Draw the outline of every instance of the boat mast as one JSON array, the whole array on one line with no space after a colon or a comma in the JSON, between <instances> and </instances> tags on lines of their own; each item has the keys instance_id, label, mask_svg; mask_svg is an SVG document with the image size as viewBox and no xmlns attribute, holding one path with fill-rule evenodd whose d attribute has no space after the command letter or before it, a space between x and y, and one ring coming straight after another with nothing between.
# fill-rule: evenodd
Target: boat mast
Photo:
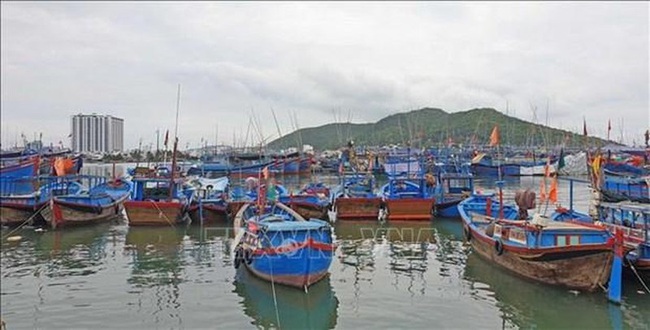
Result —
<instances>
[{"instance_id":1,"label":"boat mast","mask_svg":"<svg viewBox=\"0 0 650 330\"><path fill-rule=\"evenodd\" d=\"M170 184L169 191L169 197L170 201L173 198L173 194L175 182L176 170L176 160L177 155L178 139L177 135L178 131L178 121L179 113L181 86L182 85L178 84L177 96L176 113L174 140L173 150L172 157L172 164Z\"/></svg>"}]
</instances>

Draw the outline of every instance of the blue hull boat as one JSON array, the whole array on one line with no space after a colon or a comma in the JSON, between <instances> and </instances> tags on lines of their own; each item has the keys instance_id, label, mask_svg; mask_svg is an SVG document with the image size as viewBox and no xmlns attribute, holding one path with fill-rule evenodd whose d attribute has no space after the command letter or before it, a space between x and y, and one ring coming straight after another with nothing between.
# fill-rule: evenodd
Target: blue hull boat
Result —
<instances>
[{"instance_id":1,"label":"blue hull boat","mask_svg":"<svg viewBox=\"0 0 650 330\"><path fill-rule=\"evenodd\" d=\"M129 197L132 187L132 183L128 181L116 180L107 182L105 177L93 176L76 176L76 181L84 182L88 182L87 186L92 187L86 192L82 193L54 196L51 198L49 204L40 212L45 221L52 229L89 224L108 221L114 218L122 212L123 208L123 204Z\"/></svg>"},{"instance_id":2,"label":"blue hull boat","mask_svg":"<svg viewBox=\"0 0 650 330\"><path fill-rule=\"evenodd\" d=\"M327 222L315 219L307 221L287 206L280 203L276 203L260 212L257 206L250 204L244 205L239 211L234 220L234 227L236 234L235 265L238 269L242 264L254 275L267 281L305 289L327 276L335 248L332 242L332 231L330 226Z\"/></svg>"},{"instance_id":3,"label":"blue hull boat","mask_svg":"<svg viewBox=\"0 0 650 330\"><path fill-rule=\"evenodd\" d=\"M44 176L42 177L6 178L5 184L10 187L9 191L16 191L12 187L16 185L30 187L30 193L24 194L7 194L3 193L0 197L0 224L8 226L18 226L30 219L31 225L42 225L43 219L39 213L50 201L53 196L74 195L81 193L84 188L80 183L69 177L60 177Z\"/></svg>"}]
</instances>

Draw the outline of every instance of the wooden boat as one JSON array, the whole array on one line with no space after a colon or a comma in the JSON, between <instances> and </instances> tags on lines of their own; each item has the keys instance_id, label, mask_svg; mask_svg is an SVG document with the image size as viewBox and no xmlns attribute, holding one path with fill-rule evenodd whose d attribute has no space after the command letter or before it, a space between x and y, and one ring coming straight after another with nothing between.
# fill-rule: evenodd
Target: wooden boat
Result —
<instances>
[{"instance_id":1,"label":"wooden boat","mask_svg":"<svg viewBox=\"0 0 650 330\"><path fill-rule=\"evenodd\" d=\"M87 186L91 187L87 192L74 194L53 196L41 212L41 215L49 226L54 229L65 227L91 224L112 220L122 212L124 202L129 196L132 184L128 181L118 180L106 181L106 177L94 176L75 176L77 181L87 182Z\"/></svg>"},{"instance_id":2,"label":"wooden boat","mask_svg":"<svg viewBox=\"0 0 650 330\"><path fill-rule=\"evenodd\" d=\"M411 220L424 221L431 220L435 203L434 192L435 186L423 178L417 179L411 179L396 177L392 177L380 190L386 209L387 215L387 219L393 221L407 221Z\"/></svg>"},{"instance_id":3,"label":"wooden boat","mask_svg":"<svg viewBox=\"0 0 650 330\"><path fill-rule=\"evenodd\" d=\"M435 201L434 210L434 214L437 216L449 218L459 218L460 214L457 207L459 203L470 195L473 191L473 175L470 173L439 173L437 183L438 187L434 191L434 197Z\"/></svg>"},{"instance_id":4,"label":"wooden boat","mask_svg":"<svg viewBox=\"0 0 650 330\"><path fill-rule=\"evenodd\" d=\"M599 189L603 200L609 202L616 202L629 200L644 203L650 203L650 190L648 186L650 181L650 176L636 177L613 175L605 173L604 172L601 185Z\"/></svg>"},{"instance_id":5,"label":"wooden boat","mask_svg":"<svg viewBox=\"0 0 650 330\"><path fill-rule=\"evenodd\" d=\"M329 189L322 183L310 183L301 189L297 194L281 195L279 199L280 202L288 206L297 212L303 217L307 219L313 218L326 220L327 219L330 202L330 198Z\"/></svg>"},{"instance_id":6,"label":"wooden boat","mask_svg":"<svg viewBox=\"0 0 650 330\"><path fill-rule=\"evenodd\" d=\"M16 164L5 166L0 168L0 195L15 195L28 194L33 192L38 189L34 189L34 188L29 180L23 181L18 181L14 178L31 178L37 176L40 162L40 158L38 156L34 156L26 160L22 161Z\"/></svg>"},{"instance_id":7,"label":"wooden boat","mask_svg":"<svg viewBox=\"0 0 650 330\"><path fill-rule=\"evenodd\" d=\"M187 217L188 201L186 196L182 194L182 180L178 179L147 177L136 177L132 179L133 187L131 193L130 200L124 201L124 207L127 214L129 226L166 226L187 223L189 218Z\"/></svg>"},{"instance_id":8,"label":"wooden boat","mask_svg":"<svg viewBox=\"0 0 650 330\"><path fill-rule=\"evenodd\" d=\"M262 187L266 192L266 198L276 201L280 199L289 197L289 191L282 185L277 183L273 184L273 192L267 190L265 184L260 185L258 177L249 177L245 179L245 184L232 187L229 191L228 202L227 200L228 213L232 217L234 217L242 206L248 203L255 203L258 199L258 192Z\"/></svg>"},{"instance_id":9,"label":"wooden boat","mask_svg":"<svg viewBox=\"0 0 650 330\"><path fill-rule=\"evenodd\" d=\"M637 270L641 270L646 272L650 272L650 204L637 203L633 202L623 202L615 203L601 202L597 205L598 215L597 221L607 226L612 234L618 229L623 232L624 245L628 251L625 256L627 262ZM580 221L590 224L594 223L594 219L587 214L571 209L559 208L551 215L551 219L558 221Z\"/></svg>"},{"instance_id":10,"label":"wooden boat","mask_svg":"<svg viewBox=\"0 0 650 330\"><path fill-rule=\"evenodd\" d=\"M472 170L475 175L486 176L499 176L499 171L501 176L542 176L546 174L547 161L543 159L534 160L532 159L522 159L496 160L485 154L479 154L473 158L471 164ZM559 160L553 160L548 166L551 174L556 173Z\"/></svg>"},{"instance_id":11,"label":"wooden boat","mask_svg":"<svg viewBox=\"0 0 650 330\"><path fill-rule=\"evenodd\" d=\"M475 194L459 203L459 211L462 217L465 237L471 244L473 251L490 262L526 278L543 283L562 286L578 290L593 291L607 284L614 259L613 240L606 227L575 222L566 222L552 221L536 215L531 221L518 219L518 209L513 205L500 205L498 201L493 199L493 195Z\"/></svg>"},{"instance_id":12,"label":"wooden boat","mask_svg":"<svg viewBox=\"0 0 650 330\"><path fill-rule=\"evenodd\" d=\"M234 227L236 235L235 244L235 268L243 264L252 274L264 280L285 285L307 290L309 286L316 283L327 276L334 252L335 247L332 241L332 231L330 225L325 221L314 219L307 221L292 209L280 203L275 203L261 211L258 205L246 204L240 209L234 220Z\"/></svg>"},{"instance_id":13,"label":"wooden boat","mask_svg":"<svg viewBox=\"0 0 650 330\"><path fill-rule=\"evenodd\" d=\"M184 195L182 187L183 181L178 173L177 160L178 138L175 133L172 155L171 173L162 177L158 176L156 172L150 173L144 172L143 175L137 175L132 178L133 186L131 193L130 199L123 204L127 214L129 226L148 226L167 225L173 226L176 224L187 223L191 221L187 211L191 202L187 200L192 197ZM176 127L175 131L178 131L178 122L180 98L180 83L178 87L176 117Z\"/></svg>"},{"instance_id":14,"label":"wooden boat","mask_svg":"<svg viewBox=\"0 0 650 330\"><path fill-rule=\"evenodd\" d=\"M374 192L375 182L374 176L370 175L356 174L348 174L342 177L342 183L338 189L332 194L332 199L333 211L330 220L377 220L382 203L381 197Z\"/></svg>"},{"instance_id":15,"label":"wooden boat","mask_svg":"<svg viewBox=\"0 0 650 330\"><path fill-rule=\"evenodd\" d=\"M41 225L45 223L40 214L35 214L43 209L53 196L70 195L78 194L83 191L84 187L78 182L67 177L59 177L45 176L41 177L5 178L5 183L9 187L8 191L15 191L12 186L14 185L27 186L31 187L31 192L27 194L10 194L0 196L0 224L7 226L19 226L29 220L31 225Z\"/></svg>"},{"instance_id":16,"label":"wooden boat","mask_svg":"<svg viewBox=\"0 0 650 330\"><path fill-rule=\"evenodd\" d=\"M0 167L0 178L17 177L23 177L34 176L38 174L38 170L40 162L40 157L36 156L33 156L16 164Z\"/></svg>"},{"instance_id":17,"label":"wooden boat","mask_svg":"<svg viewBox=\"0 0 650 330\"><path fill-rule=\"evenodd\" d=\"M228 194L229 181L228 177L221 177L216 179L198 178L189 183L195 187L192 192L194 195L188 211L193 223L207 223L222 222L228 220L227 192Z\"/></svg>"}]
</instances>

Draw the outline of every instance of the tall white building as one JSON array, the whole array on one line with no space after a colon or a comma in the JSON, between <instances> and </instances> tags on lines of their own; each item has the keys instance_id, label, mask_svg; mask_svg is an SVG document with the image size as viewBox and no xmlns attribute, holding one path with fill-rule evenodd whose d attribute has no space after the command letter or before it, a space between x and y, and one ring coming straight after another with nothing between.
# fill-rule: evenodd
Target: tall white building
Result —
<instances>
[{"instance_id":1,"label":"tall white building","mask_svg":"<svg viewBox=\"0 0 650 330\"><path fill-rule=\"evenodd\" d=\"M123 119L110 116L98 115L94 113L90 115L77 114L72 117L72 149L76 152L107 153L108 152L123 151L124 147L123 142L123 129L124 121Z\"/></svg>"}]
</instances>

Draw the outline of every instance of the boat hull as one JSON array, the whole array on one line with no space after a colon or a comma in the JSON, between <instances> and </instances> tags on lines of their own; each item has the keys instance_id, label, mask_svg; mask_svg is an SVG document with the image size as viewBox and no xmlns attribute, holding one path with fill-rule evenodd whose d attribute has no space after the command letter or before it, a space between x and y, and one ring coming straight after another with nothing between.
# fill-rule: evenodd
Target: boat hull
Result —
<instances>
[{"instance_id":1,"label":"boat hull","mask_svg":"<svg viewBox=\"0 0 650 330\"><path fill-rule=\"evenodd\" d=\"M472 230L471 243L473 250L485 259L518 275L531 280L553 285L558 285L573 289L588 291L594 291L602 285L606 285L609 278L613 255L612 248L602 245L592 247L586 246L571 248L528 249L524 248L510 250L505 248L500 256L495 247L495 240L473 230L465 222L464 229L467 233Z\"/></svg>"},{"instance_id":2,"label":"boat hull","mask_svg":"<svg viewBox=\"0 0 650 330\"><path fill-rule=\"evenodd\" d=\"M321 206L315 205L311 203L304 203L298 201L292 202L287 203L289 207L298 213L306 219L314 218L317 219L327 219L327 214L328 208L325 206Z\"/></svg>"},{"instance_id":3,"label":"boat hull","mask_svg":"<svg viewBox=\"0 0 650 330\"><path fill-rule=\"evenodd\" d=\"M22 224L30 218L34 212L33 206L21 205L0 205L0 224L4 226L18 226Z\"/></svg>"},{"instance_id":4,"label":"boat hull","mask_svg":"<svg viewBox=\"0 0 650 330\"><path fill-rule=\"evenodd\" d=\"M340 197L336 199L335 204L336 214L337 220L351 220L366 219L375 220L379 217L379 212L382 202L381 198L377 197L352 197L350 198Z\"/></svg>"},{"instance_id":5,"label":"boat hull","mask_svg":"<svg viewBox=\"0 0 650 330\"><path fill-rule=\"evenodd\" d=\"M220 223L228 221L228 208L224 206L205 203L202 208L203 218L203 224L210 223ZM201 218L198 204L194 204L190 207L189 212L190 218L192 219L192 223L201 223Z\"/></svg>"},{"instance_id":6,"label":"boat hull","mask_svg":"<svg viewBox=\"0 0 650 330\"><path fill-rule=\"evenodd\" d=\"M387 199L385 203L387 209L389 221L431 221L433 208L436 200L432 198L405 198L403 199Z\"/></svg>"},{"instance_id":7,"label":"boat hull","mask_svg":"<svg viewBox=\"0 0 650 330\"><path fill-rule=\"evenodd\" d=\"M110 205L102 206L92 206L66 203L53 200L40 212L44 220L51 228L55 229L65 227L77 226L110 221L116 218L120 214L122 209L121 204L123 200Z\"/></svg>"},{"instance_id":8,"label":"boat hull","mask_svg":"<svg viewBox=\"0 0 650 330\"><path fill-rule=\"evenodd\" d=\"M174 225L183 222L184 211L183 210L183 203L175 201L167 201L163 202L159 201L127 201L123 203L127 214L129 226L163 226Z\"/></svg>"},{"instance_id":9,"label":"boat hull","mask_svg":"<svg viewBox=\"0 0 650 330\"><path fill-rule=\"evenodd\" d=\"M464 198L455 198L440 203L436 203L435 206L436 210L435 214L438 216L448 218L460 218L461 216L458 210L458 205Z\"/></svg>"}]
</instances>

